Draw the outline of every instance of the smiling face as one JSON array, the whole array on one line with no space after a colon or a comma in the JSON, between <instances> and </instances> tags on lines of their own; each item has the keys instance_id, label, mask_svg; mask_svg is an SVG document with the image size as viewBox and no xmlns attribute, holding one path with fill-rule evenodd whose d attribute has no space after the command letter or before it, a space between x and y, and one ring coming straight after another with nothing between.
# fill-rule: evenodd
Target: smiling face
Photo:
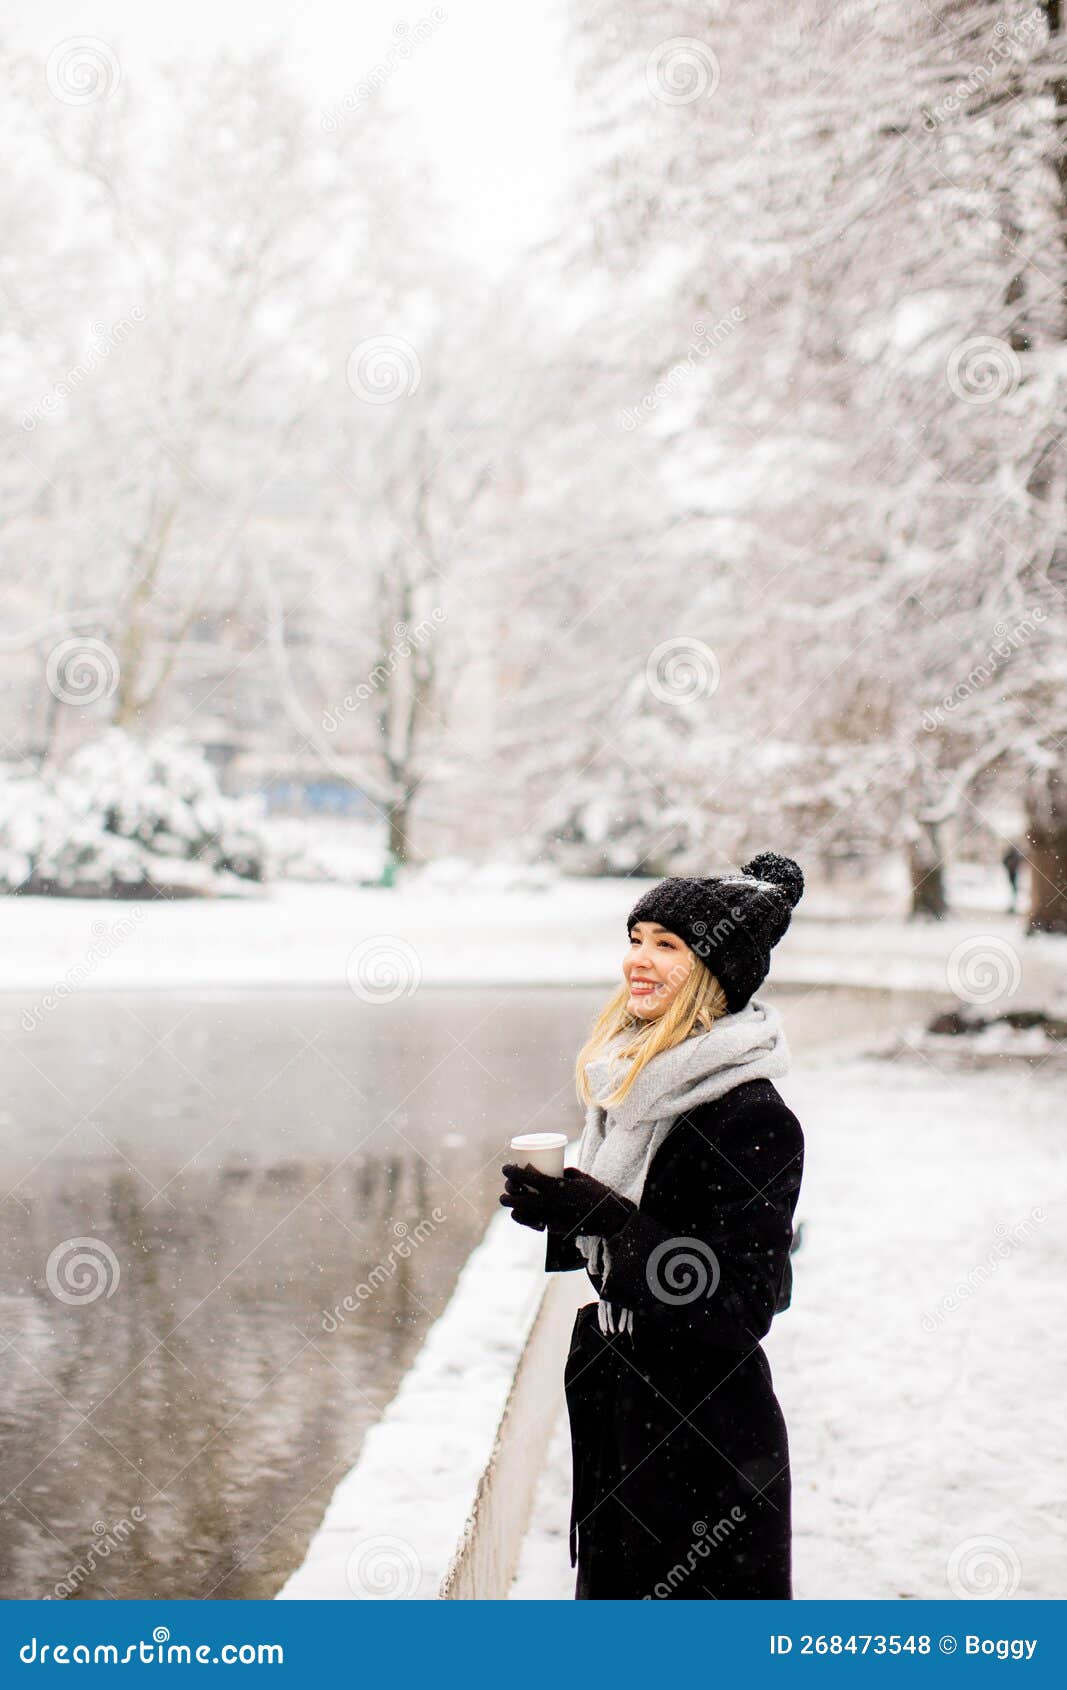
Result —
<instances>
[{"instance_id":1,"label":"smiling face","mask_svg":"<svg viewBox=\"0 0 1067 1690\"><path fill-rule=\"evenodd\" d=\"M646 1021L656 1019L665 1012L687 979L694 964L694 953L683 940L658 923L639 921L631 928L629 949L623 961L623 974L629 987L628 1010Z\"/></svg>"}]
</instances>

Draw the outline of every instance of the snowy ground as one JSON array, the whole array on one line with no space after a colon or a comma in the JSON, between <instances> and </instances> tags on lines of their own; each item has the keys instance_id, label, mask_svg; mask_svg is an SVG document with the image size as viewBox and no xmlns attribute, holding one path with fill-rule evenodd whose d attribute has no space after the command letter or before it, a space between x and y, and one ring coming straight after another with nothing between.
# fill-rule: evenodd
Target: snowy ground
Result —
<instances>
[{"instance_id":1,"label":"snowy ground","mask_svg":"<svg viewBox=\"0 0 1067 1690\"><path fill-rule=\"evenodd\" d=\"M1067 1477L1062 1454L1067 1348L1061 1340L1067 1258L1067 1055L969 1070L918 1054L893 1063L827 1058L798 1064L778 1085L806 1129L806 1169L797 1215L805 1221L792 1304L764 1342L790 1434L794 1496L794 1573L797 1598L1063 1597L1067 1546ZM570 1495L569 1441L564 1414L557 1428L512 1597L571 1599L575 1585L566 1545Z\"/></svg>"},{"instance_id":2,"label":"snowy ground","mask_svg":"<svg viewBox=\"0 0 1067 1690\"><path fill-rule=\"evenodd\" d=\"M31 991L208 986L353 986L371 1002L431 984L601 983L616 980L625 946L625 915L649 882L617 879L560 880L541 890L442 881L439 871L396 890L304 884L275 884L260 896L186 902L0 898L0 937L7 988ZM784 984L829 982L948 990L953 955L970 956L976 938L992 942L992 965L1011 993L1015 957L1030 971L1058 961L1061 941L1022 937L1022 920L1007 913L996 876L970 873L960 879L961 910L941 923L901 921L902 891L874 888L852 909L849 891L811 885L774 957L773 979ZM986 943L970 966L980 968L990 948Z\"/></svg>"},{"instance_id":3,"label":"snowy ground","mask_svg":"<svg viewBox=\"0 0 1067 1690\"><path fill-rule=\"evenodd\" d=\"M779 1086L806 1128L807 1162L798 1215L806 1222L792 1306L765 1344L792 1438L797 1596L939 1596L990 1592L1060 1597L1067 1523L1060 1420L1067 1389L1067 1353L1059 1342L1064 1274L1067 1061L1060 1054L960 1067L956 1039L942 1053L925 1046L893 1064L848 1056L799 1061ZM236 901L131 904L0 898L6 985L46 1010L48 995L117 987L347 985L368 1001L385 1001L427 983L607 983L616 980L625 942L625 914L648 882L564 879L541 890L479 884L438 873L397 890L287 884ZM970 870L953 887L958 912L942 923L905 923L901 886L877 886L852 905L854 891L812 885L774 957L774 981L912 987L954 995L962 978L977 1008L1063 1007L1067 940L1024 937L996 875ZM570 1481L565 1423L559 1426L513 1595L570 1599L574 1591L566 1541Z\"/></svg>"}]
</instances>

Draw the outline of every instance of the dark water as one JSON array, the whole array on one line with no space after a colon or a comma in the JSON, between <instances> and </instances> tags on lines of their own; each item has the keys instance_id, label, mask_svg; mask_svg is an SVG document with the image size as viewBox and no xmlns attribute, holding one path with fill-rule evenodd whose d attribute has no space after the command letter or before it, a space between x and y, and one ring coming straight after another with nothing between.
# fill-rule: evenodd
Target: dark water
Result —
<instances>
[{"instance_id":1,"label":"dark water","mask_svg":"<svg viewBox=\"0 0 1067 1690\"><path fill-rule=\"evenodd\" d=\"M575 1053L606 990L457 988L371 1006L339 992L75 993L30 1031L12 994L0 998L6 1062L0 1157L4 1215L0 1267L0 1596L7 1598L271 1598L301 1559L334 1488L356 1457L364 1434L390 1399L497 1205L508 1137L524 1130L576 1130L581 1122L570 1075ZM928 1008L927 997L820 989L774 991L794 1052L907 1020Z\"/></svg>"}]
</instances>

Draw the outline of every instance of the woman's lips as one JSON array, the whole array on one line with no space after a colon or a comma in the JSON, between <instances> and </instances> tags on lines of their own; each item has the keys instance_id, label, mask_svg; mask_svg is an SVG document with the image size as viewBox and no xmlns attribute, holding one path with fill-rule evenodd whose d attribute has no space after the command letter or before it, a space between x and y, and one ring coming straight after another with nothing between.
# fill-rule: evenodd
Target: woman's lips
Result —
<instances>
[{"instance_id":1,"label":"woman's lips","mask_svg":"<svg viewBox=\"0 0 1067 1690\"><path fill-rule=\"evenodd\" d=\"M630 981L630 988L631 995L640 996L648 995L656 989L655 983L648 981Z\"/></svg>"}]
</instances>

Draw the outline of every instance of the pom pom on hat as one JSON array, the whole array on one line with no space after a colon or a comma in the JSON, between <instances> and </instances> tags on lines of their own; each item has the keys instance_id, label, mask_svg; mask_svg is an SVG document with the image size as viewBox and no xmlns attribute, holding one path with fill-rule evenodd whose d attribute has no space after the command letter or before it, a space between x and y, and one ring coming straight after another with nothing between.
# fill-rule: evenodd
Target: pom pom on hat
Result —
<instances>
[{"instance_id":1,"label":"pom pom on hat","mask_svg":"<svg viewBox=\"0 0 1067 1690\"><path fill-rule=\"evenodd\" d=\"M759 854L743 867L742 874L778 885L789 900L790 908L795 908L803 893L805 885L804 875L799 865L792 859L773 852L765 852Z\"/></svg>"}]
</instances>

